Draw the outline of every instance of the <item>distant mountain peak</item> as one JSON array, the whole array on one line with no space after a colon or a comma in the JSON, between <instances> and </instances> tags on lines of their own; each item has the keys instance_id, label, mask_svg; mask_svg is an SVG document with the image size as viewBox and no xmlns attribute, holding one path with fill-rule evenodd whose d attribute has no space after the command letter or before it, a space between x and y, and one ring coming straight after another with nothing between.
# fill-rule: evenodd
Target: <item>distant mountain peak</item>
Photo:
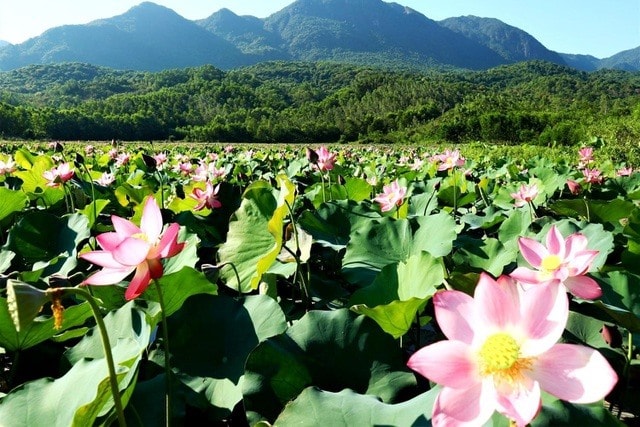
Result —
<instances>
[{"instance_id":1,"label":"distant mountain peak","mask_svg":"<svg viewBox=\"0 0 640 427\"><path fill-rule=\"evenodd\" d=\"M640 69L640 49L628 51L603 60L587 56L559 54L548 49L528 33L494 18L484 18L471 15L436 22L414 9L384 0L297 0L264 19L246 15L240 16L225 7L202 20L190 21L168 8L150 1L145 1L114 17L97 20L85 25L69 25L49 29L39 36L17 45L0 42L0 70L9 70L32 64L46 64L64 62L82 62L119 69L156 70L210 64L223 69L275 60L335 61L359 64L425 68L434 66L479 69L528 60L542 60L589 70L605 67Z\"/></svg>"},{"instance_id":2,"label":"distant mountain peak","mask_svg":"<svg viewBox=\"0 0 640 427\"><path fill-rule=\"evenodd\" d=\"M496 52L506 60L510 62L515 62L533 60L543 60L563 65L567 65L559 54L548 49L532 36L523 30L505 23L495 18L488 18L468 15L446 19L439 22L443 26L478 42Z\"/></svg>"}]
</instances>

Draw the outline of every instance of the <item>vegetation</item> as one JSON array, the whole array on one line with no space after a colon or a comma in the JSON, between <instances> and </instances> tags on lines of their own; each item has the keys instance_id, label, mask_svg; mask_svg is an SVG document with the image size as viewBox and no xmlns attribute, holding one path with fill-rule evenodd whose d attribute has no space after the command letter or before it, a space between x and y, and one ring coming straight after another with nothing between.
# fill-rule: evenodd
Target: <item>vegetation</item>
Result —
<instances>
[{"instance_id":1,"label":"vegetation","mask_svg":"<svg viewBox=\"0 0 640 427\"><path fill-rule=\"evenodd\" d=\"M635 156L635 142L640 136L639 120L640 73L608 70L587 73L545 62L533 61L498 67L485 71L401 71L321 62L311 63L272 62L225 72L210 66L158 72L124 72L77 63L46 66L35 65L11 72L0 73L0 137L70 140L170 140L242 142L434 142L462 143L472 141L568 145L589 142L595 137L614 145L627 156Z\"/></svg>"}]
</instances>

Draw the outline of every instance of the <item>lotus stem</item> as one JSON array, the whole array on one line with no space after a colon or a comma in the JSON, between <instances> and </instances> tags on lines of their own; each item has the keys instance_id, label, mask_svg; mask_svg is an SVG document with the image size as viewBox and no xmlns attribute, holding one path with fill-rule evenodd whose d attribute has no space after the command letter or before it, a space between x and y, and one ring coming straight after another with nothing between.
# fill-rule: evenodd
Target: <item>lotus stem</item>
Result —
<instances>
[{"instance_id":1,"label":"lotus stem","mask_svg":"<svg viewBox=\"0 0 640 427\"><path fill-rule=\"evenodd\" d=\"M109 336L99 308L93 296L87 291L81 288L73 287L75 288L54 288L53 290L60 292L61 290L66 293L75 294L79 295L89 303L99 331L108 368L111 391L120 427L126 427L126 420L124 414L124 409L120 395L119 388Z\"/></svg>"},{"instance_id":2,"label":"lotus stem","mask_svg":"<svg viewBox=\"0 0 640 427\"><path fill-rule=\"evenodd\" d=\"M172 418L172 411L171 372L170 360L168 327L164 301L162 290L158 281L154 279L154 283L158 294L158 298L161 308L161 317L163 337L163 344L165 355L165 384L166 388L165 401L165 408L166 426L170 426Z\"/></svg>"}]
</instances>

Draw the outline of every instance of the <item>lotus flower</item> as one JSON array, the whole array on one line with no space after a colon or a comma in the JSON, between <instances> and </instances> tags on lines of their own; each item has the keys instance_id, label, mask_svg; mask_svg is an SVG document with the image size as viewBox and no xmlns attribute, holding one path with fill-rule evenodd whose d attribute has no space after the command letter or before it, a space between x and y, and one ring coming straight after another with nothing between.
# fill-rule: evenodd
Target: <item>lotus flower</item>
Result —
<instances>
[{"instance_id":1,"label":"lotus flower","mask_svg":"<svg viewBox=\"0 0 640 427\"><path fill-rule=\"evenodd\" d=\"M568 179L566 183L569 189L569 190L572 194L576 195L580 193L581 189L580 183L574 180Z\"/></svg>"},{"instance_id":2,"label":"lotus flower","mask_svg":"<svg viewBox=\"0 0 640 427\"><path fill-rule=\"evenodd\" d=\"M165 152L161 152L154 155L153 158L154 159L156 163L156 167L159 168L167 162L168 160L167 154Z\"/></svg>"},{"instance_id":3,"label":"lotus flower","mask_svg":"<svg viewBox=\"0 0 640 427\"><path fill-rule=\"evenodd\" d=\"M583 147L578 151L579 159L579 165L584 166L593 162L593 148L589 147Z\"/></svg>"},{"instance_id":4,"label":"lotus flower","mask_svg":"<svg viewBox=\"0 0 640 427\"><path fill-rule=\"evenodd\" d=\"M163 223L160 210L153 197L149 196L146 201L143 210L140 228L128 220L114 215L112 221L115 231L101 234L96 237L97 241L103 250L92 251L80 255L80 257L104 268L86 279L82 284L93 285L109 285L118 283L135 271L135 274L125 293L125 299L130 300L141 295L149 285L151 280L162 277L163 271L162 259L174 256L183 249L185 243L177 243L177 236L180 226L176 223L172 223L162 232Z\"/></svg>"},{"instance_id":5,"label":"lotus flower","mask_svg":"<svg viewBox=\"0 0 640 427\"><path fill-rule=\"evenodd\" d=\"M633 168L629 167L623 167L616 172L616 175L620 177L625 176L631 176L633 172Z\"/></svg>"},{"instance_id":6,"label":"lotus flower","mask_svg":"<svg viewBox=\"0 0 640 427\"><path fill-rule=\"evenodd\" d=\"M0 161L0 175L7 175L12 173L15 172L16 168L16 164L12 159L10 156L6 162L1 160Z\"/></svg>"},{"instance_id":7,"label":"lotus flower","mask_svg":"<svg viewBox=\"0 0 640 427\"><path fill-rule=\"evenodd\" d=\"M74 175L74 171L71 167L70 164L65 162L43 173L43 177L48 181L46 186L53 187L58 187L62 184L70 180Z\"/></svg>"},{"instance_id":8,"label":"lotus flower","mask_svg":"<svg viewBox=\"0 0 640 427\"><path fill-rule=\"evenodd\" d=\"M514 421L514 425L525 426L535 417L541 406L541 390L572 403L590 403L603 399L617 383L617 375L603 356L594 349L573 344L557 344L568 320L568 298L554 286L539 286L525 290L505 275L496 281L483 272L472 297L460 291L444 291L436 293L433 298L436 320L448 340L437 342L421 349L411 356L407 366L443 386L433 406L432 422L433 426L468 425L482 425L497 411Z\"/></svg>"},{"instance_id":9,"label":"lotus flower","mask_svg":"<svg viewBox=\"0 0 640 427\"><path fill-rule=\"evenodd\" d=\"M515 199L514 205L517 207L521 207L533 201L537 196L539 192L538 188L536 184L529 185L525 184L522 184L518 191L514 193L511 193L511 197Z\"/></svg>"},{"instance_id":10,"label":"lotus flower","mask_svg":"<svg viewBox=\"0 0 640 427\"><path fill-rule=\"evenodd\" d=\"M115 163L116 167L120 167L125 165L130 161L130 157L132 157L127 153L121 153L119 154L118 154L115 160Z\"/></svg>"},{"instance_id":11,"label":"lotus flower","mask_svg":"<svg viewBox=\"0 0 640 427\"><path fill-rule=\"evenodd\" d=\"M381 211L384 212L392 210L396 206L401 206L404 200L405 195L406 197L407 188L400 185L397 179L390 184L383 187L383 192L373 199L373 200L381 205Z\"/></svg>"},{"instance_id":12,"label":"lotus flower","mask_svg":"<svg viewBox=\"0 0 640 427\"><path fill-rule=\"evenodd\" d=\"M452 170L456 167L464 166L465 160L457 149L453 151L447 149L444 153L432 156L432 161L439 162L438 171Z\"/></svg>"},{"instance_id":13,"label":"lotus flower","mask_svg":"<svg viewBox=\"0 0 640 427\"><path fill-rule=\"evenodd\" d=\"M546 246L532 239L521 237L517 243L524 258L535 270L523 267L517 267L510 276L524 284L533 284L550 283L564 286L571 294L584 299L594 299L601 296L602 292L596 281L589 277L585 276L590 267L592 262L599 252L587 249L588 240L583 234L575 233L564 239L558 229L553 224L546 237Z\"/></svg>"},{"instance_id":14,"label":"lotus flower","mask_svg":"<svg viewBox=\"0 0 640 427\"><path fill-rule=\"evenodd\" d=\"M99 179L95 181L100 185L104 187L108 187L109 186L115 181L115 177L113 173L108 172L104 172Z\"/></svg>"},{"instance_id":15,"label":"lotus flower","mask_svg":"<svg viewBox=\"0 0 640 427\"><path fill-rule=\"evenodd\" d=\"M222 205L220 201L217 198L218 193L220 185L214 187L210 181L206 181L206 188L204 191L199 188L194 188L190 196L191 197L198 201L198 205L193 209L197 211L201 210L206 207L210 209L220 208Z\"/></svg>"},{"instance_id":16,"label":"lotus flower","mask_svg":"<svg viewBox=\"0 0 640 427\"><path fill-rule=\"evenodd\" d=\"M323 171L328 171L333 169L335 164L336 154L330 152L325 146L321 146L319 149L314 151L315 155L309 152L308 151L307 156L309 160L318 170Z\"/></svg>"},{"instance_id":17,"label":"lotus flower","mask_svg":"<svg viewBox=\"0 0 640 427\"><path fill-rule=\"evenodd\" d=\"M582 170L584 176L587 183L596 184L600 184L604 181L604 177L601 175L601 171L597 169L592 169L586 168Z\"/></svg>"}]
</instances>

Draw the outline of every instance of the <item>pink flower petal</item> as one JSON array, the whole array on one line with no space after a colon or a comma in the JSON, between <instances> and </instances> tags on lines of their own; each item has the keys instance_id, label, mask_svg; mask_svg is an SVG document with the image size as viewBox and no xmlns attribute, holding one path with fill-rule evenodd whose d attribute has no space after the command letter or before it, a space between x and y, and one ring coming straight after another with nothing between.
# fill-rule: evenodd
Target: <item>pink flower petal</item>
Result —
<instances>
[{"instance_id":1,"label":"pink flower petal","mask_svg":"<svg viewBox=\"0 0 640 427\"><path fill-rule=\"evenodd\" d=\"M122 264L114 260L112 253L108 251L92 251L80 255L79 257L99 266L108 268L113 269L126 269L130 266L122 265Z\"/></svg>"},{"instance_id":2,"label":"pink flower petal","mask_svg":"<svg viewBox=\"0 0 640 427\"><path fill-rule=\"evenodd\" d=\"M156 242L158 239L162 231L163 223L161 212L153 196L148 196L143 209L140 228L147 236L150 242Z\"/></svg>"},{"instance_id":3,"label":"pink flower petal","mask_svg":"<svg viewBox=\"0 0 640 427\"><path fill-rule=\"evenodd\" d=\"M576 254L571 258L570 258L567 266L571 270L570 273L571 276L575 276L585 274L590 268L593 261L599 253L599 251L590 250L588 251L583 251Z\"/></svg>"},{"instance_id":4,"label":"pink flower petal","mask_svg":"<svg viewBox=\"0 0 640 427\"><path fill-rule=\"evenodd\" d=\"M107 268L103 268L103 269L93 274L83 281L83 284L92 285L111 285L116 284L120 282L126 278L135 268L111 269Z\"/></svg>"},{"instance_id":5,"label":"pink flower petal","mask_svg":"<svg viewBox=\"0 0 640 427\"><path fill-rule=\"evenodd\" d=\"M514 271L510 273L510 276L517 281L526 284L535 285L548 282L548 280L541 280L539 271L533 270L523 267L517 267Z\"/></svg>"},{"instance_id":6,"label":"pink flower petal","mask_svg":"<svg viewBox=\"0 0 640 427\"><path fill-rule=\"evenodd\" d=\"M497 405L495 391L487 382L475 384L471 387L464 389L455 389L447 387L443 387L437 397L433 407L432 426L482 426L490 419Z\"/></svg>"},{"instance_id":7,"label":"pink flower petal","mask_svg":"<svg viewBox=\"0 0 640 427\"><path fill-rule=\"evenodd\" d=\"M128 300L134 299L141 295L146 289L149 285L151 280L150 271L147 263L145 262L137 266L136 273L127 288L125 295L125 299Z\"/></svg>"},{"instance_id":8,"label":"pink flower petal","mask_svg":"<svg viewBox=\"0 0 640 427\"><path fill-rule=\"evenodd\" d=\"M458 291L442 291L436 293L433 298L436 319L442 331L448 339L461 341L467 344L471 344L475 335L473 325L476 317L473 298L465 293Z\"/></svg>"},{"instance_id":9,"label":"pink flower petal","mask_svg":"<svg viewBox=\"0 0 640 427\"><path fill-rule=\"evenodd\" d=\"M143 262L147 257L151 246L146 240L130 237L124 240L119 246L112 251L113 257L116 261L124 265L135 266Z\"/></svg>"},{"instance_id":10,"label":"pink flower petal","mask_svg":"<svg viewBox=\"0 0 640 427\"><path fill-rule=\"evenodd\" d=\"M576 276L567 278L564 282L564 284L570 293L580 298L591 300L596 299L602 296L602 290L595 280L586 276Z\"/></svg>"},{"instance_id":11,"label":"pink flower petal","mask_svg":"<svg viewBox=\"0 0 640 427\"><path fill-rule=\"evenodd\" d=\"M541 393L539 384L535 381L530 380L525 383L520 383L519 387L515 387L512 392L506 395L502 395L498 394L497 403L498 401L498 411L509 418L515 421L516 425L523 427L529 424L537 414L541 407Z\"/></svg>"},{"instance_id":12,"label":"pink flower petal","mask_svg":"<svg viewBox=\"0 0 640 427\"><path fill-rule=\"evenodd\" d=\"M566 250L565 258L571 258L581 252L587 249L588 241L586 237L582 234L578 233L574 233L567 238L565 242Z\"/></svg>"},{"instance_id":13,"label":"pink flower petal","mask_svg":"<svg viewBox=\"0 0 640 427\"><path fill-rule=\"evenodd\" d=\"M546 247L549 253L559 256L562 260L565 256L565 241L562 235L555 225L552 225L546 236Z\"/></svg>"},{"instance_id":14,"label":"pink flower petal","mask_svg":"<svg viewBox=\"0 0 640 427\"><path fill-rule=\"evenodd\" d=\"M519 319L519 297L516 283L507 276L502 276L496 281L487 274L482 272L474 293L475 304L478 309L478 317L484 320L486 326L490 325L498 329L503 329L508 326L516 323Z\"/></svg>"},{"instance_id":15,"label":"pink flower petal","mask_svg":"<svg viewBox=\"0 0 640 427\"><path fill-rule=\"evenodd\" d=\"M97 236L96 239L98 243L101 247L107 251L111 251L115 249L124 239L122 236L117 233L113 232L106 232L108 233L103 233Z\"/></svg>"},{"instance_id":16,"label":"pink flower petal","mask_svg":"<svg viewBox=\"0 0 640 427\"><path fill-rule=\"evenodd\" d=\"M111 218L116 233L120 236L121 240L123 240L126 238L143 232L135 224L128 220L114 215L113 214Z\"/></svg>"},{"instance_id":17,"label":"pink flower petal","mask_svg":"<svg viewBox=\"0 0 640 427\"><path fill-rule=\"evenodd\" d=\"M525 338L521 345L521 357L534 357L552 348L561 337L568 319L568 299L563 287L556 284L542 284L533 286L526 290L521 290L521 318L519 326Z\"/></svg>"},{"instance_id":18,"label":"pink flower petal","mask_svg":"<svg viewBox=\"0 0 640 427\"><path fill-rule=\"evenodd\" d=\"M171 223L165 231L161 239L156 248L161 258L168 258L174 256L180 252L181 252L184 246L184 243L178 243L177 238L180 228L179 224L175 223Z\"/></svg>"},{"instance_id":19,"label":"pink flower petal","mask_svg":"<svg viewBox=\"0 0 640 427\"><path fill-rule=\"evenodd\" d=\"M559 398L574 403L591 403L602 399L612 390L618 379L617 375L603 356L597 351L587 347L569 344L558 344L535 360L530 376L539 382L542 389Z\"/></svg>"},{"instance_id":20,"label":"pink flower petal","mask_svg":"<svg viewBox=\"0 0 640 427\"><path fill-rule=\"evenodd\" d=\"M522 238L524 237L518 239L518 244L521 254L530 265L535 268L540 268L542 260L545 257L549 254L549 251L540 243L535 240L528 238Z\"/></svg>"},{"instance_id":21,"label":"pink flower petal","mask_svg":"<svg viewBox=\"0 0 640 427\"><path fill-rule=\"evenodd\" d=\"M447 387L458 388L469 388L475 377L480 382L478 375L477 368L471 348L466 344L459 341L444 340L434 343L419 350L411 356L407 364L411 369L419 373L430 380Z\"/></svg>"}]
</instances>

